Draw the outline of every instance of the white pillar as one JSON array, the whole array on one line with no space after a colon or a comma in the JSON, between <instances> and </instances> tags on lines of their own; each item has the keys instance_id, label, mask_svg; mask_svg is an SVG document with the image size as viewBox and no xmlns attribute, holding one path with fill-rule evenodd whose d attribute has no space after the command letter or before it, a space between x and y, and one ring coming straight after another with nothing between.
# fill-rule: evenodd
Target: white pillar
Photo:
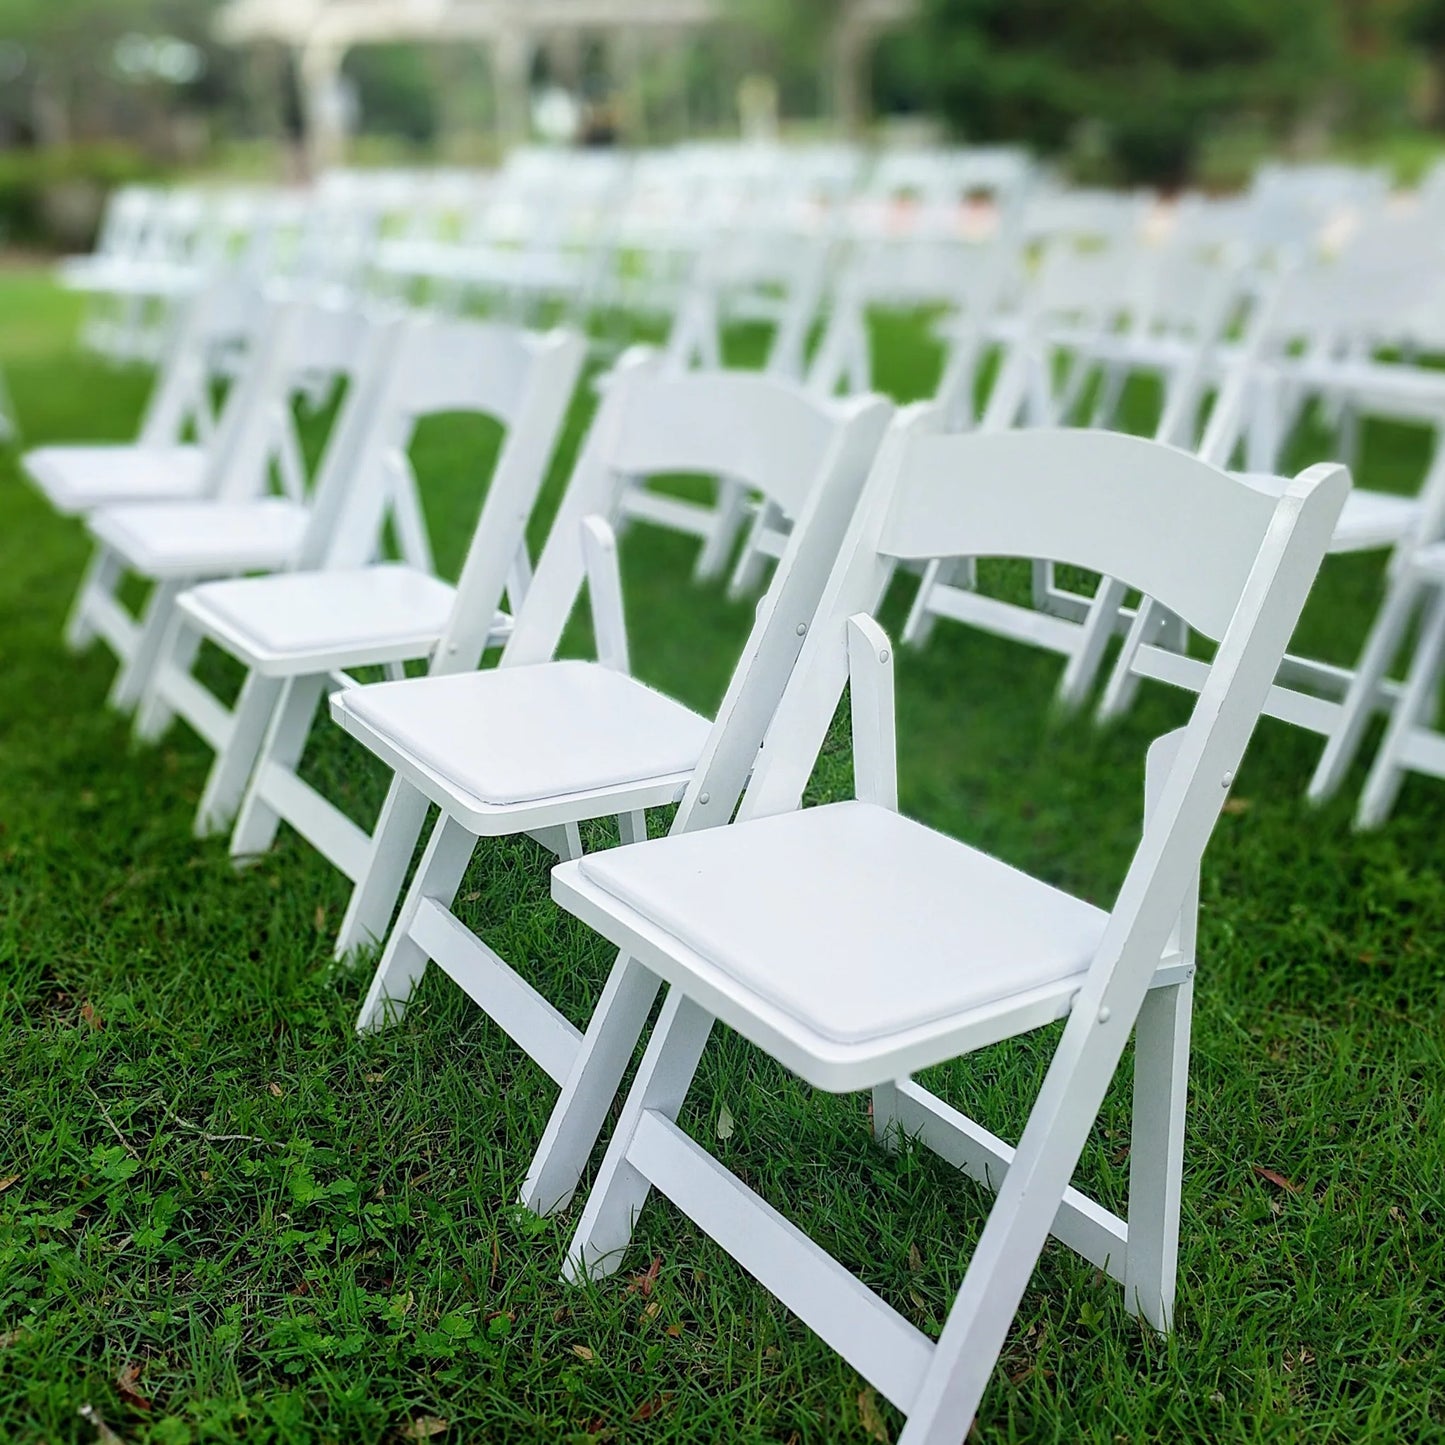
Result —
<instances>
[{"instance_id":1,"label":"white pillar","mask_svg":"<svg viewBox=\"0 0 1445 1445\"><path fill-rule=\"evenodd\" d=\"M499 32L492 44L492 61L496 108L496 127L500 146L503 150L525 141L530 131L530 89L533 46L526 32L514 29L507 29Z\"/></svg>"},{"instance_id":2,"label":"white pillar","mask_svg":"<svg viewBox=\"0 0 1445 1445\"><path fill-rule=\"evenodd\" d=\"M833 93L835 118L842 132L850 138L859 134L867 121L869 112L869 82L866 72L873 36L870 28L850 8L838 22L833 38Z\"/></svg>"},{"instance_id":3,"label":"white pillar","mask_svg":"<svg viewBox=\"0 0 1445 1445\"><path fill-rule=\"evenodd\" d=\"M312 176L344 161L346 138L346 104L340 71L346 47L332 42L312 40L304 47L298 59L298 72L301 85L307 157Z\"/></svg>"}]
</instances>

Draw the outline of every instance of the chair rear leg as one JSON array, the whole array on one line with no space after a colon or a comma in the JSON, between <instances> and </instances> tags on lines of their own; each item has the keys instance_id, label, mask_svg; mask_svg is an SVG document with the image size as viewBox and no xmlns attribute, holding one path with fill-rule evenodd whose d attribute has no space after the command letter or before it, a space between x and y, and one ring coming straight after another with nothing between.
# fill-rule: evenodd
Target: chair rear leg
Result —
<instances>
[{"instance_id":1,"label":"chair rear leg","mask_svg":"<svg viewBox=\"0 0 1445 1445\"><path fill-rule=\"evenodd\" d=\"M699 581L711 580L721 575L735 544L736 540L746 521L746 489L735 479L725 478L720 481L715 517L696 564L695 575Z\"/></svg>"},{"instance_id":2,"label":"chair rear leg","mask_svg":"<svg viewBox=\"0 0 1445 1445\"><path fill-rule=\"evenodd\" d=\"M356 1025L359 1034L399 1021L429 959L411 936L411 929L423 900L432 900L450 909L477 841L458 821L443 814L437 822L400 912L383 950Z\"/></svg>"},{"instance_id":3,"label":"chair rear leg","mask_svg":"<svg viewBox=\"0 0 1445 1445\"><path fill-rule=\"evenodd\" d=\"M263 714L270 719L251 765L241 777L246 746L239 750L225 776L216 778L216 807L219 815L238 783L244 790L229 846L233 862L265 853L273 844L281 819L265 797L266 773L272 765L293 773L303 754L319 700L327 680L323 674L287 678L277 691L257 690L254 716L247 721L247 733L254 737L258 723L264 726Z\"/></svg>"},{"instance_id":4,"label":"chair rear leg","mask_svg":"<svg viewBox=\"0 0 1445 1445\"><path fill-rule=\"evenodd\" d=\"M1132 669L1139 651L1162 620L1162 611L1150 598L1142 598L1121 649L1114 663L1096 714L1098 722L1110 722L1127 712L1137 692L1139 679Z\"/></svg>"},{"instance_id":5,"label":"chair rear leg","mask_svg":"<svg viewBox=\"0 0 1445 1445\"><path fill-rule=\"evenodd\" d=\"M1096 680L1108 643L1113 634L1126 593L1125 587L1115 579L1105 578L1100 581L1074 650L1070 655L1057 692L1057 703L1071 712L1081 706Z\"/></svg>"},{"instance_id":6,"label":"chair rear leg","mask_svg":"<svg viewBox=\"0 0 1445 1445\"><path fill-rule=\"evenodd\" d=\"M870 1100L871 1122L875 1140L890 1152L898 1148L900 1137L898 1125L900 1118L897 1083L891 1082L873 1086Z\"/></svg>"},{"instance_id":7,"label":"chair rear leg","mask_svg":"<svg viewBox=\"0 0 1445 1445\"><path fill-rule=\"evenodd\" d=\"M1356 826L1364 830L1382 825L1393 808L1406 773L1405 752L1411 732L1429 716L1440 680L1441 660L1445 653L1445 589L1435 588L1428 604L1412 665L1363 790L1356 816Z\"/></svg>"},{"instance_id":8,"label":"chair rear leg","mask_svg":"<svg viewBox=\"0 0 1445 1445\"><path fill-rule=\"evenodd\" d=\"M1190 980L1152 990L1146 997L1136 1024L1125 1283L1125 1304L1161 1333L1171 1329L1175 1293L1193 984Z\"/></svg>"},{"instance_id":9,"label":"chair rear leg","mask_svg":"<svg viewBox=\"0 0 1445 1445\"><path fill-rule=\"evenodd\" d=\"M1379 688L1401 644L1420 595L1420 581L1406 572L1389 587L1385 602L1369 634L1361 658L1341 706L1339 718L1329 737L1306 793L1310 802L1319 804L1335 794L1355 758L1377 704Z\"/></svg>"}]
</instances>

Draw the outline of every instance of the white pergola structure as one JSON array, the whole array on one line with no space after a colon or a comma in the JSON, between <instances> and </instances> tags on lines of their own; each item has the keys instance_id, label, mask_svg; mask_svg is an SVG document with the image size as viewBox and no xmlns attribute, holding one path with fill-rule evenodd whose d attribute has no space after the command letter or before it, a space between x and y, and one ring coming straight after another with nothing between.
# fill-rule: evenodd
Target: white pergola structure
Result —
<instances>
[{"instance_id":1,"label":"white pergola structure","mask_svg":"<svg viewBox=\"0 0 1445 1445\"><path fill-rule=\"evenodd\" d=\"M344 140L343 113L338 99L340 68L347 52L357 46L382 43L483 43L490 53L497 96L497 125L504 141L515 141L526 134L529 78L538 47L587 35L612 39L625 66L642 34L681 34L713 24L725 16L726 0L228 0L217 20L219 38L230 43L280 42L296 56L302 91L308 150L314 166L338 160ZM873 37L913 14L915 0L840 0L830 62L834 69L840 119L849 130L862 118L865 90L860 73Z\"/></svg>"}]
</instances>

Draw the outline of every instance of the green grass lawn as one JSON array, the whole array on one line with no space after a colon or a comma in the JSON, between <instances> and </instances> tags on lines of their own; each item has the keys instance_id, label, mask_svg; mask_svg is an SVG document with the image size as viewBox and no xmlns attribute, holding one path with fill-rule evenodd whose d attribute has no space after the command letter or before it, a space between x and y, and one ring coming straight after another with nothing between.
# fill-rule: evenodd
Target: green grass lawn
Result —
<instances>
[{"instance_id":1,"label":"green grass lawn","mask_svg":"<svg viewBox=\"0 0 1445 1445\"><path fill-rule=\"evenodd\" d=\"M576 1212L539 1222L511 1205L554 1098L552 1084L442 978L430 974L401 1026L363 1041L351 1029L367 979L332 967L328 948L347 895L342 879L290 834L259 866L235 874L221 840L194 842L189 827L209 756L183 728L144 750L103 702L114 666L101 647L75 659L60 649L61 624L87 550L80 526L55 518L0 455L0 1440L23 1442L346 1441L865 1441L895 1438L898 1414L663 1201L653 1199L622 1274L579 1290L557 1282ZM1445 1438L1445 1130L1444 785L1412 780L1388 829L1366 838L1350 833L1351 796L1317 813L1302 800L1319 741L1264 722L1205 862L1177 1333L1162 1341L1125 1313L1120 1290L1059 1245L1045 1251L971 1438L980 1441L1414 1441ZM1145 742L1187 715L1188 698L1150 688L1125 724L1106 731L1051 715L1058 660L942 624L926 652L899 659L901 789L908 810L1100 904L1110 902L1137 833ZM986 1195L919 1149L888 1155L871 1143L863 1098L816 1096L734 1038L712 1045L684 1124L926 1332L939 1329L986 1211ZM76 354L77 307L34 274L0 270L0 352L29 441L127 437L136 423L146 381ZM699 707L716 705L752 611L688 580L693 544L636 528L623 543L634 654L640 674ZM460 908L580 1022L600 989L612 952L549 902L546 856L528 842L480 845ZM1001 1133L1018 1131L1056 1035L1049 1033L942 1068L929 1083ZM485 434L437 421L415 448L442 563L455 567L471 520ZM1377 561L1330 562L1301 628L1300 643L1340 662L1353 658L1382 584ZM1079 1183L1117 1208L1127 1179L1127 1062L1079 1168ZM364 817L380 798L386 775L329 728L308 763ZM880 382L903 397L928 393L938 363L914 322L880 330ZM1375 427L1366 434L1364 481L1403 490L1422 474L1424 439ZM837 732L812 785L817 800L849 787L850 759ZM896 631L908 596L903 581L884 618Z\"/></svg>"}]
</instances>

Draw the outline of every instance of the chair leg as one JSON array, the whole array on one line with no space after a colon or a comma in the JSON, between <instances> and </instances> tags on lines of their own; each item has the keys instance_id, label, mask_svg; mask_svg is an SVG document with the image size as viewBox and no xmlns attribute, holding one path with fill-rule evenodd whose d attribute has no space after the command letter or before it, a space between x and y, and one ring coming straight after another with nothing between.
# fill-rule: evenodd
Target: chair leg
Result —
<instances>
[{"instance_id":1,"label":"chair leg","mask_svg":"<svg viewBox=\"0 0 1445 1445\"><path fill-rule=\"evenodd\" d=\"M1136 1024L1125 1289L1126 1306L1162 1333L1171 1329L1175 1293L1193 984L1191 980L1153 990L1147 995Z\"/></svg>"},{"instance_id":2,"label":"chair leg","mask_svg":"<svg viewBox=\"0 0 1445 1445\"><path fill-rule=\"evenodd\" d=\"M283 689L282 680L263 676L253 671L245 678L232 717L229 735L214 757L199 801L193 828L196 837L212 836L230 825L242 803Z\"/></svg>"},{"instance_id":3,"label":"chair leg","mask_svg":"<svg viewBox=\"0 0 1445 1445\"><path fill-rule=\"evenodd\" d=\"M728 597L735 600L752 594L760 587L770 557L762 548L762 539L770 532L780 527L784 520L782 510L770 501L764 500L759 506L748 532L743 549L728 585Z\"/></svg>"},{"instance_id":4,"label":"chair leg","mask_svg":"<svg viewBox=\"0 0 1445 1445\"><path fill-rule=\"evenodd\" d=\"M674 988L668 994L568 1251L563 1277L572 1281L614 1273L631 1238L634 1223L651 1189L650 1182L626 1157L643 1113L651 1111L675 1121L698 1066L713 1025L713 1017Z\"/></svg>"},{"instance_id":5,"label":"chair leg","mask_svg":"<svg viewBox=\"0 0 1445 1445\"><path fill-rule=\"evenodd\" d=\"M384 947L357 1022L356 1031L363 1034L399 1021L429 959L411 936L411 929L421 902L430 899L450 909L477 841L458 821L444 814L438 819L401 910Z\"/></svg>"},{"instance_id":6,"label":"chair leg","mask_svg":"<svg viewBox=\"0 0 1445 1445\"><path fill-rule=\"evenodd\" d=\"M146 605L134 646L129 657L125 659L114 681L107 701L110 706L123 711L129 711L136 706L150 684L165 640L176 598L187 584L180 580L166 580L155 584Z\"/></svg>"},{"instance_id":7,"label":"chair leg","mask_svg":"<svg viewBox=\"0 0 1445 1445\"><path fill-rule=\"evenodd\" d=\"M320 698L328 679L321 674L286 678L265 709L271 720L246 778L241 779L244 791L229 846L232 860L241 860L265 853L273 845L281 818L264 798L264 772L272 765L294 772L302 756ZM238 751L235 772L217 781L215 804L218 812L228 803L223 788L234 788L242 756ZM261 692L256 703L258 715L263 707ZM254 719L248 725L248 732L254 725ZM239 717L235 731L240 732Z\"/></svg>"},{"instance_id":8,"label":"chair leg","mask_svg":"<svg viewBox=\"0 0 1445 1445\"><path fill-rule=\"evenodd\" d=\"M335 958L344 959L356 949L384 939L428 811L428 798L398 776L394 776L372 837L371 853L362 877L355 883L334 948Z\"/></svg>"},{"instance_id":9,"label":"chair leg","mask_svg":"<svg viewBox=\"0 0 1445 1445\"><path fill-rule=\"evenodd\" d=\"M1091 603L1076 646L1069 658L1057 692L1057 703L1070 712L1080 707L1095 681L1126 594L1126 588L1115 579L1105 578L1101 582Z\"/></svg>"},{"instance_id":10,"label":"chair leg","mask_svg":"<svg viewBox=\"0 0 1445 1445\"><path fill-rule=\"evenodd\" d=\"M136 711L133 732L138 742L156 743L169 728L176 715L167 693L168 678L172 669L181 674L189 674L201 643L200 634L188 624L183 614L178 610L173 612L165 637L162 641L154 673Z\"/></svg>"},{"instance_id":11,"label":"chair leg","mask_svg":"<svg viewBox=\"0 0 1445 1445\"><path fill-rule=\"evenodd\" d=\"M618 816L620 844L624 846L645 841L648 836L645 810L636 810Z\"/></svg>"},{"instance_id":12,"label":"chair leg","mask_svg":"<svg viewBox=\"0 0 1445 1445\"><path fill-rule=\"evenodd\" d=\"M1136 614L1113 666L1096 714L1098 722L1109 722L1123 715L1129 709L1137 692L1139 677L1131 670L1135 657L1160 619L1159 609L1152 599L1142 598Z\"/></svg>"},{"instance_id":13,"label":"chair leg","mask_svg":"<svg viewBox=\"0 0 1445 1445\"><path fill-rule=\"evenodd\" d=\"M123 574L123 569L120 560L112 550L101 544L96 543L71 607L64 630L64 645L72 652L81 652L92 642L97 634L91 620L90 607L95 598L112 598Z\"/></svg>"},{"instance_id":14,"label":"chair leg","mask_svg":"<svg viewBox=\"0 0 1445 1445\"><path fill-rule=\"evenodd\" d=\"M938 615L931 605L935 589L941 586L958 586L973 590L977 588L977 568L973 559L955 559L931 560L926 566L901 635L903 642L911 646L922 646L928 641Z\"/></svg>"},{"instance_id":15,"label":"chair leg","mask_svg":"<svg viewBox=\"0 0 1445 1445\"><path fill-rule=\"evenodd\" d=\"M1126 996L1111 1021L1098 1020L1096 999L1076 1004L969 1265L897 1445L957 1445L974 1418L1022 1298L1127 1039L1122 1017L1134 1017Z\"/></svg>"},{"instance_id":16,"label":"chair leg","mask_svg":"<svg viewBox=\"0 0 1445 1445\"><path fill-rule=\"evenodd\" d=\"M1114 364L1106 367L1089 424L1090 428L1099 429L1112 427L1118 411L1128 373L1124 365Z\"/></svg>"},{"instance_id":17,"label":"chair leg","mask_svg":"<svg viewBox=\"0 0 1445 1445\"><path fill-rule=\"evenodd\" d=\"M921 646L929 640L936 617L929 605L934 589L941 581L943 565L938 559L928 562L913 601L901 635L902 642L911 646Z\"/></svg>"},{"instance_id":18,"label":"chair leg","mask_svg":"<svg viewBox=\"0 0 1445 1445\"><path fill-rule=\"evenodd\" d=\"M534 1213L546 1215L568 1207L587 1161L597 1142L660 987L660 980L634 959L619 954L527 1173L519 1201Z\"/></svg>"},{"instance_id":19,"label":"chair leg","mask_svg":"<svg viewBox=\"0 0 1445 1445\"><path fill-rule=\"evenodd\" d=\"M1358 665L1341 706L1339 719L1329 736L1308 788L1307 795L1311 803L1322 803L1336 792L1359 751L1365 731L1377 705L1380 687L1399 648L1420 596L1420 582L1407 571L1389 586L1385 602L1372 627Z\"/></svg>"},{"instance_id":20,"label":"chair leg","mask_svg":"<svg viewBox=\"0 0 1445 1445\"><path fill-rule=\"evenodd\" d=\"M1366 830L1383 824L1393 807L1407 770L1403 757L1410 734L1427 717L1433 705L1435 689L1439 686L1441 658L1445 653L1445 589L1436 588L1429 601L1411 667L1362 793L1356 816L1356 826Z\"/></svg>"},{"instance_id":21,"label":"chair leg","mask_svg":"<svg viewBox=\"0 0 1445 1445\"><path fill-rule=\"evenodd\" d=\"M724 478L719 485L715 517L696 565L695 576L699 581L709 581L721 575L731 553L737 537L746 520L746 490L736 479Z\"/></svg>"},{"instance_id":22,"label":"chair leg","mask_svg":"<svg viewBox=\"0 0 1445 1445\"><path fill-rule=\"evenodd\" d=\"M871 1092L871 1122L875 1140L890 1152L898 1148L900 1138L898 1125L900 1116L897 1084L890 1082L874 1086Z\"/></svg>"}]
</instances>

